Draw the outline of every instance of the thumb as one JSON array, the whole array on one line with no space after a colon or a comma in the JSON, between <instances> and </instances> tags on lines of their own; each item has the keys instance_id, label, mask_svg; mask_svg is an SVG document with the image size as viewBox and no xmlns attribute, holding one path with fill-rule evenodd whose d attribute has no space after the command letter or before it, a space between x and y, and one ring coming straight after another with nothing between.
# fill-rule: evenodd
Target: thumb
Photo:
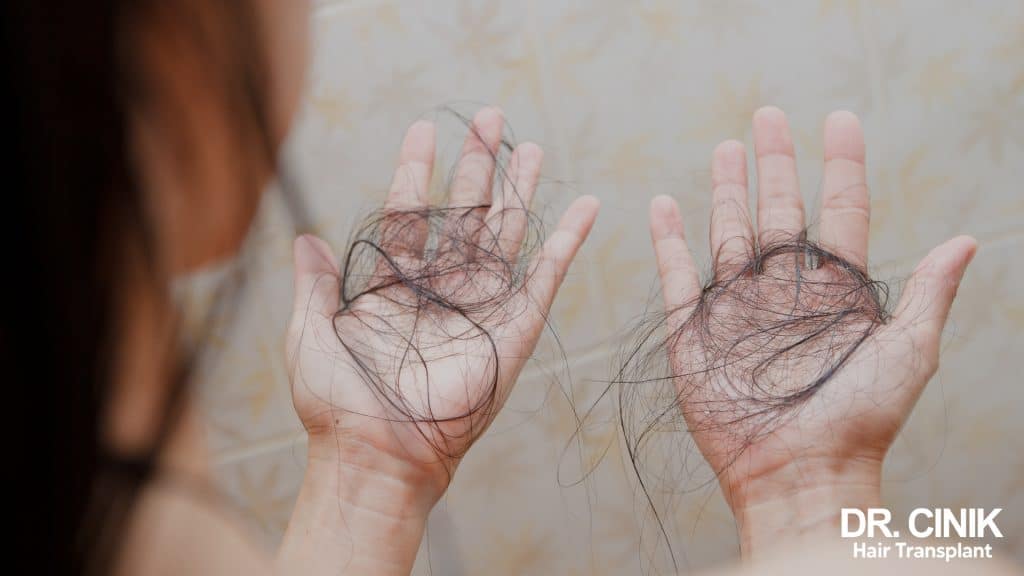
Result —
<instances>
[{"instance_id":1,"label":"thumb","mask_svg":"<svg viewBox=\"0 0 1024 576\"><path fill-rule=\"evenodd\" d=\"M305 322L310 314L333 315L339 307L340 293L340 275L333 252L328 244L319 238L308 234L297 237L294 243L294 292L293 321Z\"/></svg>"},{"instance_id":2,"label":"thumb","mask_svg":"<svg viewBox=\"0 0 1024 576\"><path fill-rule=\"evenodd\" d=\"M965 270L977 251L977 241L969 236L958 236L933 249L918 265L905 287L895 312L895 324L911 333L916 346L930 358L937 360L942 331Z\"/></svg>"}]
</instances>

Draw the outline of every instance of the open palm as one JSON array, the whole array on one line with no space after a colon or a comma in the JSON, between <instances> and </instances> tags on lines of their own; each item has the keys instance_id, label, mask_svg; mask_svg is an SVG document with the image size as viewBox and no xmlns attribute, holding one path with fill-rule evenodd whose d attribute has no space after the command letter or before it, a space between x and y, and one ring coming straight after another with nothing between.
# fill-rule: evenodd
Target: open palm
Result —
<instances>
[{"instance_id":1,"label":"open palm","mask_svg":"<svg viewBox=\"0 0 1024 576\"><path fill-rule=\"evenodd\" d=\"M321 439L345 453L368 451L413 471L442 493L457 463L502 406L544 328L549 308L570 262L592 226L599 205L593 197L579 198L567 209L558 226L535 255L530 253L530 204L538 179L543 154L535 144L522 144L513 151L505 171L495 164L504 126L501 113L490 107L477 113L464 144L445 207L428 207L426 197L434 163L435 130L431 122L419 121L407 131L385 209L355 240L342 269L328 245L319 239L303 235L295 243L296 302L289 331L288 354L294 405L313 443Z\"/></svg>"},{"instance_id":2,"label":"open palm","mask_svg":"<svg viewBox=\"0 0 1024 576\"><path fill-rule=\"evenodd\" d=\"M793 146L785 116L779 109L763 108L754 115L753 128L758 180L757 234L753 229L747 203L746 157L742 143L727 141L715 150L712 167L714 205L710 228L715 280L702 288L685 241L677 204L667 197L656 198L651 205L651 231L659 266L670 330L669 355L681 410L701 452L717 474L732 507L743 507L774 489L791 490L849 468L865 467L868 476L880 474L882 459L937 366L941 332L962 274L977 248L973 238L957 237L934 249L917 267L891 317L884 309L884 291L866 276L869 218L863 133L855 115L837 111L826 120L823 195L818 245L803 242L804 212L798 185ZM776 486L766 489L757 485L765 479Z\"/></svg>"}]
</instances>

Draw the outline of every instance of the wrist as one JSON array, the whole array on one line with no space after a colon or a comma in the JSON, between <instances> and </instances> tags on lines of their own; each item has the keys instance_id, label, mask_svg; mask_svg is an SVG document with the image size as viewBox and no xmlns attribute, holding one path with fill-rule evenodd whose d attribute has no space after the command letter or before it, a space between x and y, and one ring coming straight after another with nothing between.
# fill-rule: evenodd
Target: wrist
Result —
<instances>
[{"instance_id":1,"label":"wrist","mask_svg":"<svg viewBox=\"0 0 1024 576\"><path fill-rule=\"evenodd\" d=\"M318 498L333 498L347 505L367 507L385 516L407 520L427 516L447 488L447 481L440 485L423 465L411 462L408 458L381 450L357 438L317 437L310 435L307 447L307 468L304 481L310 492L318 494Z\"/></svg>"},{"instance_id":2,"label":"wrist","mask_svg":"<svg viewBox=\"0 0 1024 576\"><path fill-rule=\"evenodd\" d=\"M771 471L737 482L732 479L724 479L723 487L737 522L743 557L760 556L768 548L776 547L780 542L810 539L839 539L842 508L865 508L881 506L881 459L836 459L793 460Z\"/></svg>"},{"instance_id":3,"label":"wrist","mask_svg":"<svg viewBox=\"0 0 1024 576\"><path fill-rule=\"evenodd\" d=\"M370 448L339 447L310 438L307 468L300 493L279 556L279 566L283 573L324 574L343 573L385 575L410 573L425 529L428 516L436 500L432 493L415 483L411 473L402 462L373 452Z\"/></svg>"}]
</instances>

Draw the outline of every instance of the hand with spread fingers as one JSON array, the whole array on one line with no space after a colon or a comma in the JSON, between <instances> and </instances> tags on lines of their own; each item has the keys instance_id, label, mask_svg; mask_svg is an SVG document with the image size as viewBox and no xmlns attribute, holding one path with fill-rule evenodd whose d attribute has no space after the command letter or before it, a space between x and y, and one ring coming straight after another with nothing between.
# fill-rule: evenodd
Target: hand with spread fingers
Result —
<instances>
[{"instance_id":1,"label":"hand with spread fingers","mask_svg":"<svg viewBox=\"0 0 1024 576\"><path fill-rule=\"evenodd\" d=\"M473 119L451 180L446 206L428 206L427 196L434 161L435 127L423 120L410 127L402 144L399 162L384 209L364 226L339 261L325 242L306 235L295 241L295 304L287 342L294 405L309 435L309 468L300 503L326 501L329 511L340 512L357 555L353 560L376 574L386 565L408 573L427 514L444 492L460 459L496 416L545 326L549 309L567 269L597 216L598 202L594 197L580 197L569 207L543 245L538 246L534 220L529 208L540 174L542 151L534 143L516 146L506 163L496 161L503 146L503 117L497 109L485 107ZM301 547L308 536L290 530L285 546ZM385 546L359 548L371 540Z\"/></svg>"},{"instance_id":2,"label":"hand with spread fingers","mask_svg":"<svg viewBox=\"0 0 1024 576\"><path fill-rule=\"evenodd\" d=\"M885 286L871 280L866 271L869 227L869 195L866 181L864 136L858 119L849 112L835 112L825 120L823 197L816 242L808 241L792 140L784 113L776 108L762 108L752 118L758 185L755 233L747 203L747 175L744 145L732 140L717 146L712 159L713 209L710 226L713 277L702 286L685 239L679 209L672 199L660 196L652 202L650 222L665 301L671 374L681 411L698 447L715 471L739 525L744 554L756 554L768 541L805 532L838 533L840 508L879 505L882 460L938 364L941 332L962 276L977 247L972 237L959 236L933 249L915 269L892 312L887 311Z\"/></svg>"}]
</instances>

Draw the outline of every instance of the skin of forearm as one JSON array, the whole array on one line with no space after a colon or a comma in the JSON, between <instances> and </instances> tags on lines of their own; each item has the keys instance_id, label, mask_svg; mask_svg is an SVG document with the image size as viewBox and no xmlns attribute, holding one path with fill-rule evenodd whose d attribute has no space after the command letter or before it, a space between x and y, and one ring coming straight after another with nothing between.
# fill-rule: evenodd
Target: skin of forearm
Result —
<instances>
[{"instance_id":1,"label":"skin of forearm","mask_svg":"<svg viewBox=\"0 0 1024 576\"><path fill-rule=\"evenodd\" d=\"M867 508L881 506L881 461L872 459L859 460L817 461L811 462L796 460L769 473L739 480L734 473L723 478L723 489L737 521L742 557L749 559L762 556L782 543L809 540L839 539L842 508Z\"/></svg>"},{"instance_id":2,"label":"skin of forearm","mask_svg":"<svg viewBox=\"0 0 1024 576\"><path fill-rule=\"evenodd\" d=\"M428 515L436 500L430 491L410 481L404 463L380 454L369 455L364 451L339 450L336 442L311 439L307 469L295 508L278 555L277 572L283 575L371 575L375 576L406 575L410 573L425 530Z\"/></svg>"}]
</instances>

